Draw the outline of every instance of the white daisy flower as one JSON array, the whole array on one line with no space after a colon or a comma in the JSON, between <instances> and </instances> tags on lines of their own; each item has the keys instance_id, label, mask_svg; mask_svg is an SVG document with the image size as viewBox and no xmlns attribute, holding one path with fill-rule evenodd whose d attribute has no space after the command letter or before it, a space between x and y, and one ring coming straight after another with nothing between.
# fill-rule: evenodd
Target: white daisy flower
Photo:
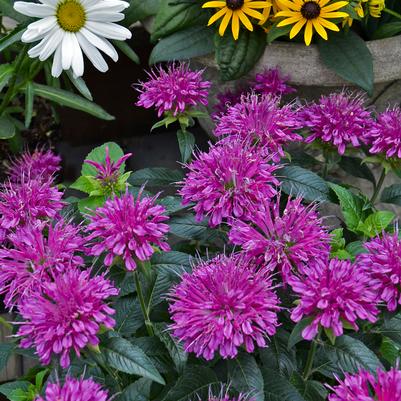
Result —
<instances>
[{"instance_id":1,"label":"white daisy flower","mask_svg":"<svg viewBox=\"0 0 401 401\"><path fill-rule=\"evenodd\" d=\"M108 66L99 50L111 57L116 62L118 58L117 51L107 39L124 40L131 38L131 31L115 23L124 19L124 15L121 11L130 6L128 2L118 0L40 0L42 3L34 3L18 1L13 5L16 11L28 16L42 18L28 26L22 37L22 41L26 43L41 41L37 45L30 49L28 53L31 58L39 57L42 62L54 54L52 69L52 75L57 78L63 71L71 68L75 76L82 76L84 71L83 52L97 69L102 72L107 71Z\"/></svg>"}]
</instances>

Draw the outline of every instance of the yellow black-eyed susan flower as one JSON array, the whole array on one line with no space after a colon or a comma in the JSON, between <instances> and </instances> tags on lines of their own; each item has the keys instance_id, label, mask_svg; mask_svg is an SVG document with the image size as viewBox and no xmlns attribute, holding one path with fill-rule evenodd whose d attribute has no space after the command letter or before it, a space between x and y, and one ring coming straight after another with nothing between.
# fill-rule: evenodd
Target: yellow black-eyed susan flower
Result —
<instances>
[{"instance_id":1,"label":"yellow black-eyed susan flower","mask_svg":"<svg viewBox=\"0 0 401 401\"><path fill-rule=\"evenodd\" d=\"M369 12L371 16L376 18L380 18L382 10L385 8L385 0L369 0L368 4L369 6Z\"/></svg>"},{"instance_id":2,"label":"yellow black-eyed susan flower","mask_svg":"<svg viewBox=\"0 0 401 401\"><path fill-rule=\"evenodd\" d=\"M222 18L219 29L219 34L223 36L231 20L232 35L236 41L239 37L239 33L241 22L249 31L253 31L253 26L249 17L255 18L259 21L264 20L263 11L272 5L270 1L237 0L218 0L216 1L209 1L202 5L203 8L218 8L219 10L209 19L208 26ZM262 10L260 12L255 10Z\"/></svg>"},{"instance_id":3,"label":"yellow black-eyed susan flower","mask_svg":"<svg viewBox=\"0 0 401 401\"><path fill-rule=\"evenodd\" d=\"M350 3L347 1L335 1L330 4L330 0L280 0L280 2L286 9L278 12L275 17L287 17L276 26L280 27L289 25L293 25L290 34L290 39L294 38L301 30L304 26L304 39L307 46L309 46L311 42L314 30L324 39L327 40L328 36L325 28L335 31L339 31L339 27L328 19L346 18L350 16L347 13L339 10Z\"/></svg>"}]
</instances>

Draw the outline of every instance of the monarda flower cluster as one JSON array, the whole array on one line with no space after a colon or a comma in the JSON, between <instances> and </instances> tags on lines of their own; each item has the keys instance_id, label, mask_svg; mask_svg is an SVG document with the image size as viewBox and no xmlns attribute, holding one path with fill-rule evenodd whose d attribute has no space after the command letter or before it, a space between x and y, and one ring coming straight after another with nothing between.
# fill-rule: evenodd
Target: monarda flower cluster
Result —
<instances>
[{"instance_id":1,"label":"monarda flower cluster","mask_svg":"<svg viewBox=\"0 0 401 401\"><path fill-rule=\"evenodd\" d=\"M191 108L198 106L206 106L208 103L208 93L211 83L202 79L203 71L191 71L188 64L182 63L180 64L170 64L166 70L161 67L156 68L148 73L149 80L138 85L139 99L136 104L145 108L150 108L155 107L159 117L166 113L170 114L176 117Z\"/></svg>"},{"instance_id":2,"label":"monarda flower cluster","mask_svg":"<svg viewBox=\"0 0 401 401\"><path fill-rule=\"evenodd\" d=\"M273 289L270 279L254 271L238 257L220 255L208 261L199 263L191 274L184 274L181 282L172 291L170 295L170 315L173 322L171 328L175 337L182 341L187 352L194 352L198 357L202 356L207 360L211 360L217 351L223 358L234 358L238 353L240 347L244 346L247 352L253 352L256 344L259 348L267 346L269 336L274 336L278 323L277 314L279 310L279 301Z\"/></svg>"},{"instance_id":3,"label":"monarda flower cluster","mask_svg":"<svg viewBox=\"0 0 401 401\"><path fill-rule=\"evenodd\" d=\"M280 194L274 202L262 201L257 209L253 210L251 222L246 222L236 219L232 220L229 235L231 243L241 246L244 257L253 262L263 270L267 270L270 274L277 269L280 273L285 284L292 273L293 269L298 270L304 265L316 259L327 259L329 252L330 235L328 233L316 211L316 206L306 207L302 205L302 198L289 199L284 209L280 214Z\"/></svg>"},{"instance_id":4,"label":"monarda flower cluster","mask_svg":"<svg viewBox=\"0 0 401 401\"><path fill-rule=\"evenodd\" d=\"M259 149L248 145L242 141L237 140L226 142L211 146L208 152L200 152L194 156L194 161L187 166L189 171L179 192L183 199L183 204L195 203L194 209L198 220L202 220L206 216L210 218L208 223L212 226L216 226L226 219L233 217L241 219L247 219L249 210L254 209L262 199L270 199L277 194L278 180L273 174L280 166L270 164L268 159L262 155Z\"/></svg>"},{"instance_id":5,"label":"monarda flower cluster","mask_svg":"<svg viewBox=\"0 0 401 401\"><path fill-rule=\"evenodd\" d=\"M291 313L291 319L295 322L299 322L304 316L313 318L312 322L303 330L302 335L306 340L312 340L317 334L320 327L331 330L336 337L342 336L345 323L358 331L357 319L367 320L373 323L377 320L378 310L376 306L376 291L372 288L370 276L361 267L348 261L333 259L329 261L314 260L303 267L302 273L290 276L288 281L294 292L300 296L299 303Z\"/></svg>"},{"instance_id":6,"label":"monarda flower cluster","mask_svg":"<svg viewBox=\"0 0 401 401\"><path fill-rule=\"evenodd\" d=\"M397 401L401 400L401 373L398 366L387 371L378 370L376 375L366 371L361 371L353 375L346 373L344 380L337 379L339 384L333 387L327 386L333 391L328 397L328 401Z\"/></svg>"},{"instance_id":7,"label":"monarda flower cluster","mask_svg":"<svg viewBox=\"0 0 401 401\"><path fill-rule=\"evenodd\" d=\"M170 218L166 214L166 210L164 206L156 204L156 197L142 196L142 190L135 199L127 190L125 194L108 199L103 206L96 209L94 215L89 216L90 222L87 228L89 234L88 241L94 240L90 250L91 255L99 256L105 251L105 266L111 266L116 257L121 257L127 270L135 270L137 266L135 258L141 261L149 260L155 251L154 247L158 247L165 252L171 249L165 240L170 227L164 222Z\"/></svg>"},{"instance_id":8,"label":"monarda flower cluster","mask_svg":"<svg viewBox=\"0 0 401 401\"><path fill-rule=\"evenodd\" d=\"M118 290L102 275L91 277L89 271L80 271L76 268L71 268L64 273L57 275L52 282L43 283L42 291L25 298L19 305L19 310L23 319L17 335L22 338L20 344L21 348L29 348L34 346L42 363L46 365L50 363L53 355L60 357L60 364L64 369L69 366L72 351L79 357L82 349L89 345L96 346L99 342L97 335L101 325L109 329L114 327L115 321L109 316L115 312L107 305L106 300L110 297L118 295Z\"/></svg>"}]
</instances>

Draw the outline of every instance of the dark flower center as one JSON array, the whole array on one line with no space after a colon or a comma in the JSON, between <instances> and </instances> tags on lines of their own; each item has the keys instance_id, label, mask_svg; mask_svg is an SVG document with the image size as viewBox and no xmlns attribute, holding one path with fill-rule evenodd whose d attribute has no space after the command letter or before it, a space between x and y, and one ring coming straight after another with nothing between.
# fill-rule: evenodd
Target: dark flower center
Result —
<instances>
[{"instance_id":1,"label":"dark flower center","mask_svg":"<svg viewBox=\"0 0 401 401\"><path fill-rule=\"evenodd\" d=\"M227 0L226 3L227 7L232 10L236 10L241 8L244 4L244 0Z\"/></svg>"},{"instance_id":2,"label":"dark flower center","mask_svg":"<svg viewBox=\"0 0 401 401\"><path fill-rule=\"evenodd\" d=\"M320 14L321 8L319 4L317 2L313 1L306 1L301 8L301 13L304 18L309 20L317 18Z\"/></svg>"}]
</instances>

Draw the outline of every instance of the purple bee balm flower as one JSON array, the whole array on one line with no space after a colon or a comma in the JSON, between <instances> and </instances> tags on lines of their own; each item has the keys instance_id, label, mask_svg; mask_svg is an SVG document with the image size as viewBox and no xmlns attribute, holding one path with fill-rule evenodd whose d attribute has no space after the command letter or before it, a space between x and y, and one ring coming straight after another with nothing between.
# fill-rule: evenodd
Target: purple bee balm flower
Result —
<instances>
[{"instance_id":1,"label":"purple bee balm flower","mask_svg":"<svg viewBox=\"0 0 401 401\"><path fill-rule=\"evenodd\" d=\"M90 234L88 240L96 239L91 249L90 253L97 256L106 251L105 266L111 266L115 257L122 257L127 270L136 270L135 257L144 262L149 260L155 251L154 247L159 247L165 252L171 249L165 240L170 227L164 223L168 218L165 207L155 204L156 198L144 196L141 200L142 190L136 199L127 191L124 195L107 200L103 207L97 208L93 216L88 216L90 220L88 227Z\"/></svg>"},{"instance_id":2,"label":"purple bee balm flower","mask_svg":"<svg viewBox=\"0 0 401 401\"><path fill-rule=\"evenodd\" d=\"M84 160L84 163L88 164L92 166L98 170L96 178L101 181L104 186L113 186L117 181L120 175L120 168L126 160L132 156L132 153L128 153L119 159L115 162L111 160L110 155L109 148L107 145L105 148L105 163L100 163L95 161L89 160Z\"/></svg>"},{"instance_id":3,"label":"purple bee balm flower","mask_svg":"<svg viewBox=\"0 0 401 401\"><path fill-rule=\"evenodd\" d=\"M397 401L401 400L401 372L398 367L390 369L388 372L378 370L376 375L366 371L359 371L355 376L345 372L345 380L336 379L340 383L335 387L327 386L334 392L328 396L328 401Z\"/></svg>"},{"instance_id":4,"label":"purple bee balm flower","mask_svg":"<svg viewBox=\"0 0 401 401\"><path fill-rule=\"evenodd\" d=\"M395 311L398 304L401 304L401 243L398 230L394 234L383 233L382 237L377 237L365 243L364 246L368 252L358 255L357 259L357 263L363 267L371 276L371 282L377 291L380 300L386 303L388 310Z\"/></svg>"},{"instance_id":5,"label":"purple bee balm flower","mask_svg":"<svg viewBox=\"0 0 401 401\"><path fill-rule=\"evenodd\" d=\"M275 202L261 202L258 208L251 212L252 218L248 223L238 220L231 221L231 229L229 233L229 240L236 245L240 245L247 260L254 262L263 269L271 272L277 268L280 273L285 284L293 270L302 267L304 263L308 263L317 258L324 259L328 258L330 247L330 236L316 211L316 205L307 207L302 205L302 199L289 199L284 210L280 214L280 194Z\"/></svg>"},{"instance_id":6,"label":"purple bee balm flower","mask_svg":"<svg viewBox=\"0 0 401 401\"><path fill-rule=\"evenodd\" d=\"M226 113L229 107L239 103L244 92L240 91L235 91L227 90L217 94L217 102L214 108L214 112L212 115L213 119L217 119L222 115Z\"/></svg>"},{"instance_id":7,"label":"purple bee balm flower","mask_svg":"<svg viewBox=\"0 0 401 401\"><path fill-rule=\"evenodd\" d=\"M260 147L263 155L270 156L275 162L279 162L281 157L285 156L283 146L291 142L303 140L301 136L294 131L301 128L301 124L292 105L286 105L280 108L279 99L269 96L260 96L253 94L247 96L243 96L240 103L228 108L227 113L219 118L214 132L217 137L224 137L222 141L231 142L235 138L240 138Z\"/></svg>"},{"instance_id":8,"label":"purple bee balm flower","mask_svg":"<svg viewBox=\"0 0 401 401\"><path fill-rule=\"evenodd\" d=\"M337 147L339 155L344 154L347 146L359 147L361 143L366 144L370 143L371 130L374 125L374 121L369 110L364 106L365 98L363 94L359 93L348 93L343 91L339 93L333 93L327 96L322 96L318 103L313 103L303 109L299 116L304 120L304 125L310 128L310 134L305 140L308 144L318 139Z\"/></svg>"},{"instance_id":9,"label":"purple bee balm flower","mask_svg":"<svg viewBox=\"0 0 401 401\"><path fill-rule=\"evenodd\" d=\"M60 365L66 369L70 364L70 355L72 351L79 357L82 349L89 345L96 346L99 342L97 335L101 325L109 329L114 327L115 321L109 316L115 312L104 302L108 298L118 294L118 290L102 275L91 277L89 271L80 271L76 268L71 268L65 273L57 275L53 282L44 283L42 291L25 298L19 305L19 311L24 320L16 336L23 337L19 345L23 348L35 347L41 362L46 365L50 363L52 355L60 356Z\"/></svg>"},{"instance_id":10,"label":"purple bee balm flower","mask_svg":"<svg viewBox=\"0 0 401 401\"><path fill-rule=\"evenodd\" d=\"M378 116L374 129L372 131L372 146L369 151L374 154L377 153L383 153L388 158L394 157L401 158L401 109L398 107L394 107L393 109L389 109Z\"/></svg>"},{"instance_id":11,"label":"purple bee balm flower","mask_svg":"<svg viewBox=\"0 0 401 401\"><path fill-rule=\"evenodd\" d=\"M280 308L278 298L274 292L270 278L253 271L238 257L220 255L211 260L200 262L191 274L185 273L181 282L171 292L169 309L171 318L174 322L171 326L174 335L183 342L187 352L194 352L198 357L202 356L208 360L212 360L216 351L224 358L234 358L237 354L239 349L243 344L247 352L254 352L255 344L260 347L267 347L267 337L275 334L278 324L277 313Z\"/></svg>"},{"instance_id":12,"label":"purple bee balm flower","mask_svg":"<svg viewBox=\"0 0 401 401\"><path fill-rule=\"evenodd\" d=\"M251 88L257 93L264 95L280 96L296 92L296 89L290 86L285 82L289 80L289 76L281 76L280 72L278 68L271 69L265 69L265 71L261 73L256 74L254 82L251 84Z\"/></svg>"},{"instance_id":13,"label":"purple bee balm flower","mask_svg":"<svg viewBox=\"0 0 401 401\"><path fill-rule=\"evenodd\" d=\"M214 226L220 224L225 218L234 217L247 220L249 210L263 199L269 199L276 195L279 182L273 174L280 166L269 164L269 160L262 156L258 148L249 146L237 140L232 142L226 142L222 144L212 145L207 153L199 152L187 167L189 171L179 192L183 199L183 204L195 203L194 209L199 222L206 216L210 216L209 225Z\"/></svg>"},{"instance_id":14,"label":"purple bee balm flower","mask_svg":"<svg viewBox=\"0 0 401 401\"><path fill-rule=\"evenodd\" d=\"M48 384L45 392L45 396L36 398L35 401L106 401L111 400L108 396L107 391L103 390L101 386L92 379L79 379L67 376L63 384L55 383Z\"/></svg>"},{"instance_id":15,"label":"purple bee balm flower","mask_svg":"<svg viewBox=\"0 0 401 401\"><path fill-rule=\"evenodd\" d=\"M10 229L30 223L36 220L49 219L54 218L63 207L65 202L61 201L63 193L53 186L51 179L44 181L28 179L20 184L10 183L4 184L0 193L0 226L5 229Z\"/></svg>"},{"instance_id":16,"label":"purple bee balm flower","mask_svg":"<svg viewBox=\"0 0 401 401\"><path fill-rule=\"evenodd\" d=\"M51 150L37 149L32 153L26 151L19 157L13 160L8 170L8 173L12 182L17 183L21 183L28 178L46 181L53 179L55 174L61 169L60 162L61 164L61 157L54 154Z\"/></svg>"},{"instance_id":17,"label":"purple bee balm flower","mask_svg":"<svg viewBox=\"0 0 401 401\"><path fill-rule=\"evenodd\" d=\"M228 391L229 389L223 385L222 386L220 392L216 396L213 392L212 388L209 388L209 390L208 401L253 401L254 399L248 395L246 395L242 393L238 394L238 396L230 396L229 392ZM202 401L202 398L198 397L199 401Z\"/></svg>"},{"instance_id":18,"label":"purple bee balm flower","mask_svg":"<svg viewBox=\"0 0 401 401\"><path fill-rule=\"evenodd\" d=\"M288 281L294 292L300 295L299 304L292 310L291 319L295 322L299 322L304 316L313 318L312 323L305 328L302 333L303 339L312 340L318 332L320 326L331 330L336 337L341 336L343 332L344 324L351 326L358 331L357 319L367 320L373 323L377 320L376 316L379 312L376 306L377 295L371 285L369 274L357 265L353 265L348 261L335 259L324 261L317 259L304 266L300 275L291 275Z\"/></svg>"},{"instance_id":19,"label":"purple bee balm flower","mask_svg":"<svg viewBox=\"0 0 401 401\"><path fill-rule=\"evenodd\" d=\"M170 64L165 71L161 66L147 73L150 79L146 82L141 82L137 90L140 94L139 99L136 105L146 108L156 107L159 117L166 113L170 113L174 116L184 113L190 108L202 105L206 106L208 103L208 90L212 84L208 81L202 81L203 70L195 71L191 71L188 64L184 63L178 64Z\"/></svg>"},{"instance_id":20,"label":"purple bee balm flower","mask_svg":"<svg viewBox=\"0 0 401 401\"><path fill-rule=\"evenodd\" d=\"M41 288L44 283L52 280L55 273L66 271L72 267L82 266L84 262L79 253L84 250L85 239L79 233L79 227L60 221L55 224L38 224L17 228L16 232L9 234L8 239L10 247L0 247L0 293L5 294L5 305L10 308L15 306L20 300Z\"/></svg>"}]
</instances>

